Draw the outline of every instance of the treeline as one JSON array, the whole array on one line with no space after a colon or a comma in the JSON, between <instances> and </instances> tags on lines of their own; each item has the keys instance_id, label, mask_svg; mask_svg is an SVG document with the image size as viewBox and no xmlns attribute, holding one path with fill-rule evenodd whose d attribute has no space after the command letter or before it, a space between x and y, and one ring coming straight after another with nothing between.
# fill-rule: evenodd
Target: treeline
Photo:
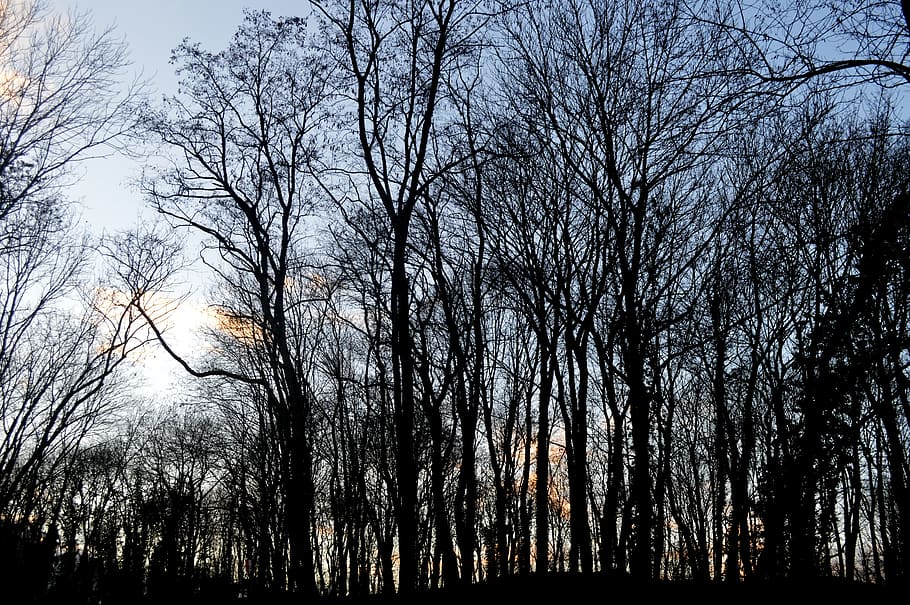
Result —
<instances>
[{"instance_id":1,"label":"treeline","mask_svg":"<svg viewBox=\"0 0 910 605\"><path fill-rule=\"evenodd\" d=\"M910 21L898 2L779 7L720 2L442 2L312 3L293 19L249 11L227 50L212 53L188 41L174 52L182 90L159 104L115 95L116 45L72 65L92 65L85 86L23 121L47 89L74 87L71 79L9 78L3 100L2 266L7 275L0 347L3 442L0 446L0 565L31 594L150 596L278 591L330 596L404 593L530 574L597 572L642 580L763 581L831 577L878 584L903 581L910 572L910 249L910 140L899 100L910 79L906 58ZM73 243L63 185L67 167L100 144L125 139L148 158L139 189L161 221L126 233ZM139 407L124 377L131 359L154 341L184 367L188 387L174 402ZM184 276L204 285L211 324L196 355L179 350L167 322L187 291ZM73 320L74 267L97 257L106 263L83 320ZM42 115L48 130L32 150L9 142ZM75 98L88 115L81 133L59 127ZM108 81L109 98L88 90Z\"/></svg>"}]
</instances>

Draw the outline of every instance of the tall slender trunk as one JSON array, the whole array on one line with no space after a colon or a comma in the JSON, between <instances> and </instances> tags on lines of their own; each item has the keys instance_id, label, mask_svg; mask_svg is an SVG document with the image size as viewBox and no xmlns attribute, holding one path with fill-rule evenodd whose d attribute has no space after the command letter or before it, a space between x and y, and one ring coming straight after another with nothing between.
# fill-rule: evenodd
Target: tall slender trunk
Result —
<instances>
[{"instance_id":1,"label":"tall slender trunk","mask_svg":"<svg viewBox=\"0 0 910 605\"><path fill-rule=\"evenodd\" d=\"M465 399L463 384L458 388L462 392L456 397L460 400L459 415L461 431L462 455L458 478L456 514L458 548L462 554L461 563L461 576L464 583L471 583L474 572L474 558L473 553L476 546L476 517L477 495L476 460L475 452L478 418L476 402L469 404Z\"/></svg>"},{"instance_id":2,"label":"tall slender trunk","mask_svg":"<svg viewBox=\"0 0 910 605\"><path fill-rule=\"evenodd\" d=\"M429 425L431 462L430 471L431 506L435 535L435 545L432 587L437 588L440 574L444 585L450 588L458 582L458 565L454 550L451 527L445 493L445 478L446 470L444 449L446 448L444 430L440 408L444 399L444 395L438 397L434 394L428 359L423 358L419 365L419 373L423 388L422 406ZM425 338L426 332L420 334L422 351L427 352L428 346Z\"/></svg>"},{"instance_id":3,"label":"tall slender trunk","mask_svg":"<svg viewBox=\"0 0 910 605\"><path fill-rule=\"evenodd\" d=\"M313 494L312 461L308 445L301 445L300 441L306 439L306 434L298 434L293 437L290 467L290 484L288 488L287 516L290 560L289 575L291 588L311 596L317 596L316 573L312 544L310 538L310 527L312 522Z\"/></svg>"},{"instance_id":4,"label":"tall slender trunk","mask_svg":"<svg viewBox=\"0 0 910 605\"><path fill-rule=\"evenodd\" d=\"M568 386L568 402L564 396L560 398L567 433L566 437L568 470L570 518L570 570L590 573L593 569L593 559L591 547L591 535L588 517L587 410L588 371L585 343L577 341L573 327L567 326L565 332L567 356Z\"/></svg>"},{"instance_id":5,"label":"tall slender trunk","mask_svg":"<svg viewBox=\"0 0 910 605\"><path fill-rule=\"evenodd\" d=\"M722 326L720 290L724 287L717 278L714 292L710 298L709 304L712 328L712 338L714 346L714 362L712 370L712 385L714 405L714 449L716 469L713 483L714 495L713 520L713 571L715 579L720 579L723 574L724 517L727 503L726 487L730 472L727 432L728 417L725 374L727 342ZM730 548L728 543L727 553L728 557L728 573L738 574L738 567L736 550Z\"/></svg>"},{"instance_id":6,"label":"tall slender trunk","mask_svg":"<svg viewBox=\"0 0 910 605\"><path fill-rule=\"evenodd\" d=\"M533 417L532 413L533 401L532 389L528 389L525 404L525 418L522 472L519 492L518 507L519 537L518 567L520 575L529 575L532 569L531 564L531 514L529 500L532 453L533 429ZM544 364L545 360L538 342L537 357L537 363Z\"/></svg>"},{"instance_id":7,"label":"tall slender trunk","mask_svg":"<svg viewBox=\"0 0 910 605\"><path fill-rule=\"evenodd\" d=\"M508 529L507 504L508 494L504 477L505 473L504 468L510 468L514 466L507 461L511 455L510 446L511 438L513 434L518 402L517 394L513 394L510 399L510 408L507 413L507 425L503 432L504 436L502 444L497 444L493 425L492 406L487 403L483 403L483 425L486 438L486 443L490 456L490 462L494 491L494 524L493 533L495 541L495 549L492 554L492 558L488 563L488 575L491 579L505 575L508 570ZM500 461L500 454L505 458L506 462Z\"/></svg>"},{"instance_id":8,"label":"tall slender trunk","mask_svg":"<svg viewBox=\"0 0 910 605\"><path fill-rule=\"evenodd\" d=\"M604 572L622 571L617 551L618 543L617 519L620 507L619 501L625 466L624 453L625 436L623 414L619 407L614 375L608 358L612 351L599 332L593 330L592 334L598 357L598 362L602 378L610 424L612 430L610 439L607 488L601 513L601 538L600 551L601 567Z\"/></svg>"},{"instance_id":9,"label":"tall slender trunk","mask_svg":"<svg viewBox=\"0 0 910 605\"><path fill-rule=\"evenodd\" d=\"M624 326L626 343L624 357L628 381L633 454L632 499L634 504L636 524L633 549L630 560L630 570L633 577L643 580L651 580L651 560L654 524L651 491L650 436L651 432L650 409L651 402L645 383L640 327L635 310L637 304L631 291L627 291Z\"/></svg>"},{"instance_id":10,"label":"tall slender trunk","mask_svg":"<svg viewBox=\"0 0 910 605\"><path fill-rule=\"evenodd\" d=\"M545 334L539 334L541 341L540 388L538 404L538 428L537 435L535 500L536 544L536 564L535 569L538 574L545 574L548 570L549 546L549 435L550 431L549 420L549 407L555 371L555 361L548 338ZM540 325L542 331L546 323L541 321Z\"/></svg>"},{"instance_id":11,"label":"tall slender trunk","mask_svg":"<svg viewBox=\"0 0 910 605\"><path fill-rule=\"evenodd\" d=\"M666 416L661 420L663 424L660 428L660 452L658 460L657 476L655 482L655 534L652 565L653 565L652 577L658 578L665 569L664 561L667 538L667 533L665 529L667 525L667 507L668 493L671 480L671 464L674 433L673 426L675 411L675 401L671 396L666 398ZM664 401L664 396L661 389L660 382L658 382L657 401Z\"/></svg>"},{"instance_id":12,"label":"tall slender trunk","mask_svg":"<svg viewBox=\"0 0 910 605\"><path fill-rule=\"evenodd\" d=\"M408 220L398 216L394 223L394 247L391 286L391 351L393 375L393 413L395 421L396 447L396 467L398 498L396 504L396 519L398 526L399 579L398 586L401 593L407 594L417 589L418 573L418 488L417 484L418 474L414 448L415 406L413 345L410 327L409 282L406 270L406 250L408 231Z\"/></svg>"}]
</instances>

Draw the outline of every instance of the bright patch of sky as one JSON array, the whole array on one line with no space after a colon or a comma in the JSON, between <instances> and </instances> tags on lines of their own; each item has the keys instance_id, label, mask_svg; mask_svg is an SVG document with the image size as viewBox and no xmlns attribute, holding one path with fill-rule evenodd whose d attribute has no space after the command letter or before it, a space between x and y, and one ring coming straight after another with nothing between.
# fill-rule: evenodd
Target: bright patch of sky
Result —
<instances>
[{"instance_id":1,"label":"bright patch of sky","mask_svg":"<svg viewBox=\"0 0 910 605\"><path fill-rule=\"evenodd\" d=\"M199 43L204 49L215 52L226 49L243 18L243 9L268 10L274 17L297 15L307 6L302 0L156 0L152 1L122 0L45 0L47 9L55 13L77 12L88 13L98 31L112 26L114 38L125 40L131 62L130 75L140 75L150 81L152 99L176 93L177 81L170 59L172 50L185 39ZM138 176L142 161L115 154L90 160L81 165L79 179L69 192L70 198L80 203L83 220L91 231L98 235L132 229L142 221L155 220L154 214L146 207L140 195L129 183ZM207 345L195 334L212 322L205 305L190 297L175 310L168 323L168 341L175 350L192 360L194 351ZM153 345L136 358L150 394L173 394L186 379L186 375L162 348Z\"/></svg>"},{"instance_id":2,"label":"bright patch of sky","mask_svg":"<svg viewBox=\"0 0 910 605\"><path fill-rule=\"evenodd\" d=\"M160 0L148 1L128 0L46 0L48 8L55 12L75 11L89 14L98 30L113 26L115 38L123 38L128 47L133 72L142 74L151 81L153 99L176 92L177 80L170 62L171 51L185 39L200 43L204 49L215 52L225 49L243 18L243 9L266 10L277 16L299 15L307 6L302 0ZM80 179L70 195L82 204L84 218L90 228L97 233L132 228L141 218L149 216L138 194L129 184L137 175L142 162L115 155L86 162Z\"/></svg>"}]
</instances>

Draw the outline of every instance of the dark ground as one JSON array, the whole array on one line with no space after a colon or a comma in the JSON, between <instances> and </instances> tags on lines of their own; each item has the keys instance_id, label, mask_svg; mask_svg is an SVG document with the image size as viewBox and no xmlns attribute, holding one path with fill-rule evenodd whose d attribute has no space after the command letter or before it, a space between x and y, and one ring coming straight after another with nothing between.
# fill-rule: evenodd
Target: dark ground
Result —
<instances>
[{"instance_id":1,"label":"dark ground","mask_svg":"<svg viewBox=\"0 0 910 605\"><path fill-rule=\"evenodd\" d=\"M741 603L760 603L772 605L788 605L793 602L811 605L835 605L841 603L856 603L860 605L874 605L891 603L910 604L910 584L882 585L851 583L833 579L824 579L808 582L751 582L735 584L720 583L666 582L641 583L621 578L612 578L601 575L587 576L564 574L552 574L542 577L513 578L453 590L420 592L410 597L389 597L376 596L322 601L326 605L379 605L396 603L425 603L431 605L461 604L468 605L535 605L540 602L549 605L597 604L642 605L653 602L737 605ZM246 599L233 602L254 605L273 605L307 602L298 595L277 596L254 600Z\"/></svg>"},{"instance_id":2,"label":"dark ground","mask_svg":"<svg viewBox=\"0 0 910 605\"><path fill-rule=\"evenodd\" d=\"M240 599L235 597L235 590L226 586L218 590L204 590L198 595L187 597L178 592L169 597L115 597L109 594L101 599L101 605L240 605L391 605L415 603L433 605L535 605L539 603L547 605L647 605L651 603L682 604L686 603L736 605L752 603L767 605L788 605L792 603L811 605L836 605L842 603L862 605L897 604L910 605L910 582L893 583L884 585L852 583L830 578L801 582L794 581L725 583L665 582L640 583L623 577L611 577L603 575L548 574L544 576L517 577L453 589L417 593L411 596L386 597L381 595L356 598L326 599L310 599L300 594L272 594ZM74 592L62 591L39 601L18 598L9 583L0 587L0 605L13 605L37 603L44 605L80 605L84 603L97 603L97 598L87 600Z\"/></svg>"}]
</instances>

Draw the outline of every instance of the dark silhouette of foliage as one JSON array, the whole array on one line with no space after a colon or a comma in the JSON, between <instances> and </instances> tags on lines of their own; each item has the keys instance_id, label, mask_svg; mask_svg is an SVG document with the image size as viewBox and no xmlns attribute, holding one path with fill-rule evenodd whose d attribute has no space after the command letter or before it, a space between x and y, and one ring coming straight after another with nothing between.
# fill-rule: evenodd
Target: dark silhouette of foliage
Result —
<instances>
[{"instance_id":1,"label":"dark silhouette of foliage","mask_svg":"<svg viewBox=\"0 0 910 605\"><path fill-rule=\"evenodd\" d=\"M94 251L89 241L75 242L58 170L116 134L92 100L42 113L44 124L72 124L78 147L50 126L46 155L19 145L31 122L16 117L39 102L14 78L2 82L0 222L0 422L0 569L14 577L23 600L164 603L192 597L227 602L361 603L624 599L772 600L807 593L818 599L875 599L906 586L910 548L910 140L900 97L907 87L907 2L777 3L667 0L532 2L312 2L288 18L249 10L227 49L211 52L188 40L173 52L182 91L140 112L137 139L154 145L140 188L160 221L105 238L97 248L111 275L104 295L76 320L59 304ZM116 372L150 339L185 370L185 386L166 402L128 399ZM191 294L180 281L189 269L208 319L191 352L180 349L170 321ZM0 41L15 40L16 19L0 11ZM103 81L118 62L88 64Z\"/></svg>"}]
</instances>

